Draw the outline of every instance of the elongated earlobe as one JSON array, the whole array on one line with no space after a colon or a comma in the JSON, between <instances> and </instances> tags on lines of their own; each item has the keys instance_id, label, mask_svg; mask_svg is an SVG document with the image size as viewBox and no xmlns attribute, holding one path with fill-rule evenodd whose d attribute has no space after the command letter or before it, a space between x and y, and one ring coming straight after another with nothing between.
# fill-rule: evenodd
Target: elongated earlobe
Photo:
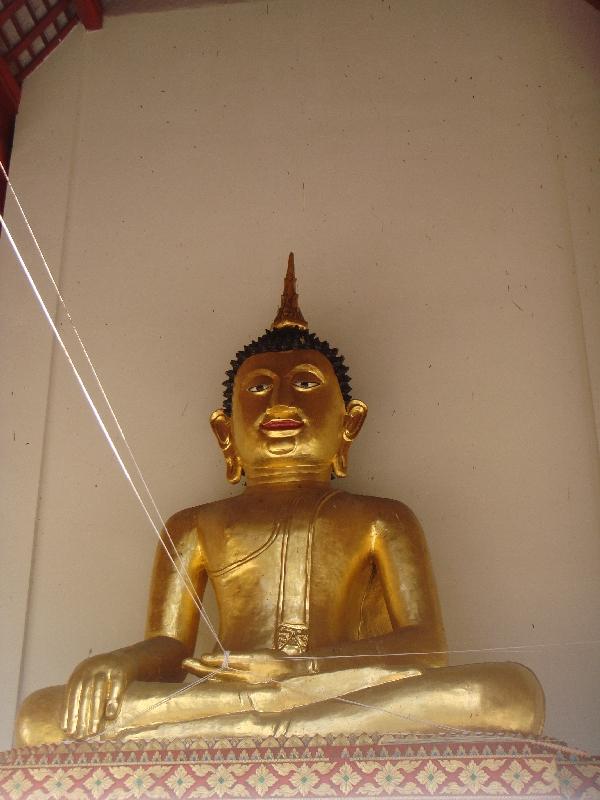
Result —
<instances>
[{"instance_id":1,"label":"elongated earlobe","mask_svg":"<svg viewBox=\"0 0 600 800\"><path fill-rule=\"evenodd\" d=\"M231 420L225 413L222 408L212 413L210 420L210 424L224 457L226 465L226 476L228 481L233 484L240 482L242 472L242 466L241 461L236 451L231 431Z\"/></svg>"},{"instance_id":2,"label":"elongated earlobe","mask_svg":"<svg viewBox=\"0 0 600 800\"><path fill-rule=\"evenodd\" d=\"M352 399L347 404L341 443L332 463L333 472L338 477L344 477L347 475L348 463L348 455L351 444L358 435L366 418L368 410L367 405L361 401Z\"/></svg>"}]
</instances>

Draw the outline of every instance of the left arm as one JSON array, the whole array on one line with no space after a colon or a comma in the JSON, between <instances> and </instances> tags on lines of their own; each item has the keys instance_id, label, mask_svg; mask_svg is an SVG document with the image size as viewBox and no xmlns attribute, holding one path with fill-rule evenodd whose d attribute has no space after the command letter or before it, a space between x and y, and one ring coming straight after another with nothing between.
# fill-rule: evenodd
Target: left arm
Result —
<instances>
[{"instance_id":1,"label":"left arm","mask_svg":"<svg viewBox=\"0 0 600 800\"><path fill-rule=\"evenodd\" d=\"M330 645L312 652L316 656L356 655L356 659L333 659L321 663L320 667L322 671L344 667L367 666L374 663L379 665L424 668L445 666L447 662L445 634L429 555L422 529L415 515L401 503L393 501L378 501L385 504L372 524L371 539L371 556L377 568L383 589L385 602L393 630L389 634ZM361 660L360 654L368 655Z\"/></svg>"}]
</instances>

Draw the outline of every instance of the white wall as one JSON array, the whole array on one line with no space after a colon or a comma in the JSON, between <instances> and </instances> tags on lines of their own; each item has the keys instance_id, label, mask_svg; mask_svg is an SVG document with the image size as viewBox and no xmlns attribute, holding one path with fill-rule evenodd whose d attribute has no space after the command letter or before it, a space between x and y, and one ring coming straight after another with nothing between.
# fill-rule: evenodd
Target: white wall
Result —
<instances>
[{"instance_id":1,"label":"white wall","mask_svg":"<svg viewBox=\"0 0 600 800\"><path fill-rule=\"evenodd\" d=\"M288 250L296 251L302 307L313 329L339 346L351 364L355 395L370 403L370 419L354 451L348 489L404 499L422 519L432 550L450 644L457 650L529 645L521 652L466 654L454 660L514 658L534 668L549 699L547 734L600 751L599 646L570 643L600 639L599 459L592 402L600 419L598 232L599 167L597 157L599 59L592 46L600 27L599 13L579 0L512 2L382 2L378 0L275 0L109 18L102 33L75 32L25 84L10 173L42 244L60 276L62 290L164 514L229 492L206 423L230 357L273 320ZM142 635L154 535L121 478L60 353L51 356L48 333L3 238L1 243L4 371L2 447L9 466L2 546L4 642L1 709L7 746L17 696L66 679L73 665L87 655L136 640Z\"/></svg>"}]
</instances>

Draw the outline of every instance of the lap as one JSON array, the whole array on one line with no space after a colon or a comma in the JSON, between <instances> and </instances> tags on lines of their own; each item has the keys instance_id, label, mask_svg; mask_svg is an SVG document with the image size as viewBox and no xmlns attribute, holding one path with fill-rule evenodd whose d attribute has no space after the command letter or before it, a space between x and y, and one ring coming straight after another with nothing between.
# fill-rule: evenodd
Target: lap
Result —
<instances>
[{"instance_id":1,"label":"lap","mask_svg":"<svg viewBox=\"0 0 600 800\"><path fill-rule=\"evenodd\" d=\"M446 728L461 730L515 730L532 733L540 731L543 721L543 693L533 673L520 665L488 663L430 669L409 677L393 668L377 667L342 670L286 680L276 684L252 686L245 683L216 679L188 684L134 682L126 689L118 719L106 725L102 734L112 738L123 734L144 735L271 735L275 732L301 735L325 730L334 733L348 731L348 726L368 732L435 731ZM29 745L63 740L67 737L60 727L60 714L64 693L64 686L53 686L30 695L22 705L17 722L16 745Z\"/></svg>"}]
</instances>

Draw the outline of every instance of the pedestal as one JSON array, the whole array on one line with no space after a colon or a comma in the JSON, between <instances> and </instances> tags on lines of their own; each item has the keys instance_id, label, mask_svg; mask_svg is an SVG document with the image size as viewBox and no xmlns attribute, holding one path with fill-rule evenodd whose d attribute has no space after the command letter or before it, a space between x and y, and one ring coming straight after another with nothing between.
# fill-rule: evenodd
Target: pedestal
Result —
<instances>
[{"instance_id":1,"label":"pedestal","mask_svg":"<svg viewBox=\"0 0 600 800\"><path fill-rule=\"evenodd\" d=\"M216 798L285 798L294 797L345 798L472 797L600 798L600 757L591 757L553 740L479 734L460 736L366 736L204 740L194 739L131 741L78 742L19 749L0 754L0 799L25 800L32 798L67 798L71 800L100 800Z\"/></svg>"}]
</instances>

